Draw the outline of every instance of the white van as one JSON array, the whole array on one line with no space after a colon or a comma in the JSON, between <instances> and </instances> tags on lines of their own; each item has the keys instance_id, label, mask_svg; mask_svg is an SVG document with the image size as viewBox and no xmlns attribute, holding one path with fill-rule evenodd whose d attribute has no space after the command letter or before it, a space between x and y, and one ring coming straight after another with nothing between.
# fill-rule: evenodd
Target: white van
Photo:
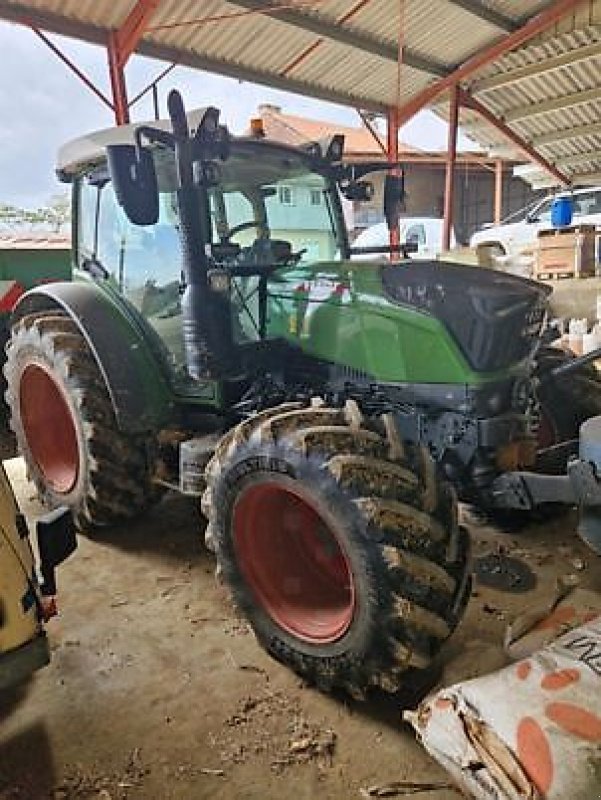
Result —
<instances>
[{"instance_id":1,"label":"white van","mask_svg":"<svg viewBox=\"0 0 601 800\"><path fill-rule=\"evenodd\" d=\"M437 257L442 250L443 228L443 220L439 218L414 217L400 219L399 224L400 240L401 244L417 244L417 252L409 254L412 259L432 259ZM354 248L387 246L389 242L389 231L386 223L378 223L364 230L351 245ZM372 260L381 257L386 258L386 254L382 252L381 256L377 255L358 254L353 256L353 259ZM455 236L453 231L451 237L451 246L455 246Z\"/></svg>"},{"instance_id":2,"label":"white van","mask_svg":"<svg viewBox=\"0 0 601 800\"><path fill-rule=\"evenodd\" d=\"M488 225L471 236L470 246L489 256L518 255L524 250L535 246L538 231L551 228L551 207L554 200L559 197L573 197L573 224L593 224L601 226L601 187L591 187L561 193L545 198L530 208L530 210L517 220L499 225Z\"/></svg>"}]
</instances>

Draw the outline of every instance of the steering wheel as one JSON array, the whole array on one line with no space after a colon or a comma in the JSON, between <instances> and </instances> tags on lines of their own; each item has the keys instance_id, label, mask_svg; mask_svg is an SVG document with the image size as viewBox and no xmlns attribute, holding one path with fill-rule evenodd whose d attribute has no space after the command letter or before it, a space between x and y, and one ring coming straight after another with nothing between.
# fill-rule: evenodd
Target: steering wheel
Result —
<instances>
[{"instance_id":1,"label":"steering wheel","mask_svg":"<svg viewBox=\"0 0 601 800\"><path fill-rule=\"evenodd\" d=\"M230 228L228 232L224 235L221 238L223 242L229 242L232 237L245 230L255 228L259 231L262 230L266 230L265 224L257 220L248 220L250 221L243 222Z\"/></svg>"}]
</instances>

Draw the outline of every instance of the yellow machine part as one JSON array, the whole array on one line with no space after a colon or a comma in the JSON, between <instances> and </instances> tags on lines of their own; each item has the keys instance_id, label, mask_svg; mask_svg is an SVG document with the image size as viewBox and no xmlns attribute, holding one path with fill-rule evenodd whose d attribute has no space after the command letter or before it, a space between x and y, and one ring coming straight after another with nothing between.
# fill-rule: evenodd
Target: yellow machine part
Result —
<instances>
[{"instance_id":1,"label":"yellow machine part","mask_svg":"<svg viewBox=\"0 0 601 800\"><path fill-rule=\"evenodd\" d=\"M37 593L37 582L33 579L34 561L29 538L21 536L17 528L16 519L18 508L4 468L0 463L0 656L25 644L35 638L41 631L41 625L38 620Z\"/></svg>"}]
</instances>

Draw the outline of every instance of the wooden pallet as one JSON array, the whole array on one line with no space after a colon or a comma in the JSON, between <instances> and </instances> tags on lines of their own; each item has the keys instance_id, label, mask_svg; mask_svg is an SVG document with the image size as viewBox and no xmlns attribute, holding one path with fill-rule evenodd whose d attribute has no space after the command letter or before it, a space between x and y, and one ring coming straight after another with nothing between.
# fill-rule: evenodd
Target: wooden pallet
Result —
<instances>
[{"instance_id":1,"label":"wooden pallet","mask_svg":"<svg viewBox=\"0 0 601 800\"><path fill-rule=\"evenodd\" d=\"M534 277L549 279L571 277L580 278L594 276L596 267L596 225L577 225L564 228L540 231L538 235L536 252Z\"/></svg>"},{"instance_id":2,"label":"wooden pallet","mask_svg":"<svg viewBox=\"0 0 601 800\"><path fill-rule=\"evenodd\" d=\"M573 272L575 271L565 271L567 272L557 271L541 272L537 271L534 276L540 280L563 280L588 277L592 277L595 275L578 275Z\"/></svg>"}]
</instances>

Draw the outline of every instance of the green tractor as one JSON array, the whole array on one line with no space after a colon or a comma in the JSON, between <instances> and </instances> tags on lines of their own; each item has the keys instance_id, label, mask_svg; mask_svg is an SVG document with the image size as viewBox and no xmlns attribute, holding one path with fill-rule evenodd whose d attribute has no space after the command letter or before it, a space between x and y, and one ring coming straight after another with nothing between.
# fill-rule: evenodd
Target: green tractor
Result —
<instances>
[{"instance_id":1,"label":"green tractor","mask_svg":"<svg viewBox=\"0 0 601 800\"><path fill-rule=\"evenodd\" d=\"M341 137L295 149L256 136L231 138L213 107L186 116L180 94L170 93L168 122L119 128L90 135L61 149L58 174L73 184L75 281L30 290L17 305L5 370L12 425L33 480L47 503L71 507L81 528L108 525L146 510L166 486L202 498L207 545L215 551L220 571L265 649L325 691L339 686L358 696L374 685L395 691L413 670L426 668L459 622L471 592L468 533L457 522L457 496L483 507L528 510L548 501L581 502L592 517L600 496L593 464L577 457L577 445L552 442L556 469L543 476L536 472L538 407L532 368L545 318L547 290L536 283L482 269L431 263L353 262L339 192L354 200L369 196L368 172L397 165L343 165ZM386 180L385 211L390 224L398 217L403 179L391 174ZM550 376L573 366L562 361L549 370Z\"/></svg>"}]
</instances>

